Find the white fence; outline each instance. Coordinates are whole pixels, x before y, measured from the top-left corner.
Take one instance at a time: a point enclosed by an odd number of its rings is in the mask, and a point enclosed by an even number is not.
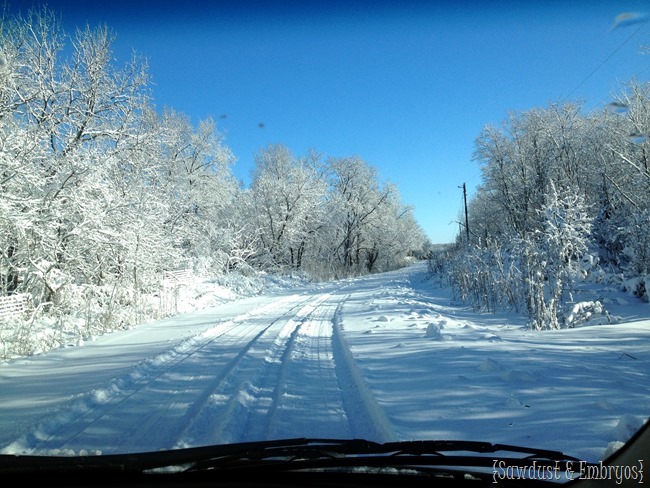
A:
[[[190,283],[192,279],[192,272],[188,269],[184,270],[168,271],[163,271],[162,284],[162,288],[160,294],[160,308],[164,314],[170,314],[178,311],[178,303],[181,285],[186,285]]]
[[[31,297],[28,293],[23,293],[0,297],[0,319],[9,319],[21,316],[26,313],[30,305]]]
[[[183,270],[169,271],[163,271],[163,286],[176,286],[180,284],[187,284],[191,281],[192,275],[191,271],[188,268]]]

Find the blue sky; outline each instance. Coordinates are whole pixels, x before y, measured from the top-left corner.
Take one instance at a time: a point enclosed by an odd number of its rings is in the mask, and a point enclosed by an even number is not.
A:
[[[334,157],[357,155],[378,168],[382,179],[398,184],[404,202],[414,206],[416,218],[433,242],[450,242],[458,231],[457,219],[462,208],[462,183],[467,183],[469,195],[480,181],[479,165],[472,160],[475,139],[485,124],[499,124],[510,111],[522,111],[560,101],[584,100],[588,109],[610,103],[612,92],[631,79],[648,80],[650,57],[641,53],[642,46],[650,44],[650,27],[643,24],[609,30],[617,14],[624,12],[650,12],[649,1],[471,1],[413,2],[365,1],[195,1],[114,1],[96,2],[52,0],[46,3],[59,15],[70,34],[77,27],[106,23],[116,32],[115,55],[118,63],[127,62],[133,49],[148,60],[156,106],[168,106],[191,116],[194,121],[212,116],[238,160],[232,171],[246,184],[257,149],[273,142],[287,145],[298,156],[312,149]],[[9,9],[22,10],[41,1],[13,1]]]

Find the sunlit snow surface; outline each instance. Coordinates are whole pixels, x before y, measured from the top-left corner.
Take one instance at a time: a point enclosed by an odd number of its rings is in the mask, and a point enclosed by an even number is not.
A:
[[[452,301],[448,291],[427,280],[426,265],[419,264],[404,270],[332,283],[308,285],[244,299],[102,336],[81,346],[58,349],[41,355],[13,360],[0,365],[0,452],[8,453],[63,454],[137,452],[219,443],[296,437],[363,438],[380,441],[418,439],[463,439],[506,443],[557,450],[592,461],[602,458],[607,448],[626,440],[650,413],[650,306],[611,289],[604,298],[610,314],[620,322],[612,325],[595,325],[552,332],[530,332],[517,314],[481,314]],[[603,289],[575,296],[581,301],[603,299]]]

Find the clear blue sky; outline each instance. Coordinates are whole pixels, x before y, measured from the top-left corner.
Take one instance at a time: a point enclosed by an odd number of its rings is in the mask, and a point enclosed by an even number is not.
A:
[[[406,203],[414,205],[416,217],[433,242],[450,242],[459,229],[455,222],[462,207],[461,185],[466,181],[470,195],[480,180],[478,165],[472,159],[474,141],[485,124],[499,124],[510,110],[521,111],[563,100],[585,100],[587,108],[602,106],[611,101],[611,93],[630,79],[648,80],[650,55],[641,54],[642,45],[650,45],[650,27],[643,24],[609,30],[620,12],[650,12],[649,1],[460,1],[419,2],[397,1],[288,1],[278,2],[142,1],[108,0],[100,2],[15,0],[8,5],[13,11],[44,2],[60,15],[67,30],[106,22],[117,34],[115,53],[118,62],[127,62],[133,49],[148,59],[157,107],[169,106],[191,116],[195,121],[212,115],[237,158],[233,173],[247,183],[256,150],[270,143],[283,143],[300,156],[312,148],[328,156],[359,156],[379,169],[382,178],[397,184]]]

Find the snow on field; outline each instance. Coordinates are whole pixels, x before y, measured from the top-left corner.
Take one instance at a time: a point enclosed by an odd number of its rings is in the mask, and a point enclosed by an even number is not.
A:
[[[650,415],[650,307],[609,289],[603,299],[618,324],[586,326],[552,332],[531,332],[516,314],[480,314],[452,301],[448,291],[427,280],[425,265],[418,264],[404,270],[336,282],[287,288],[280,284],[270,292],[101,336],[81,346],[57,349],[41,355],[15,359],[0,365],[0,453],[116,453],[301,436],[338,438],[361,437],[380,441],[418,439],[468,439],[560,450],[594,462],[604,456],[606,449],[624,442]],[[594,301],[593,291],[585,290],[575,301]]]

